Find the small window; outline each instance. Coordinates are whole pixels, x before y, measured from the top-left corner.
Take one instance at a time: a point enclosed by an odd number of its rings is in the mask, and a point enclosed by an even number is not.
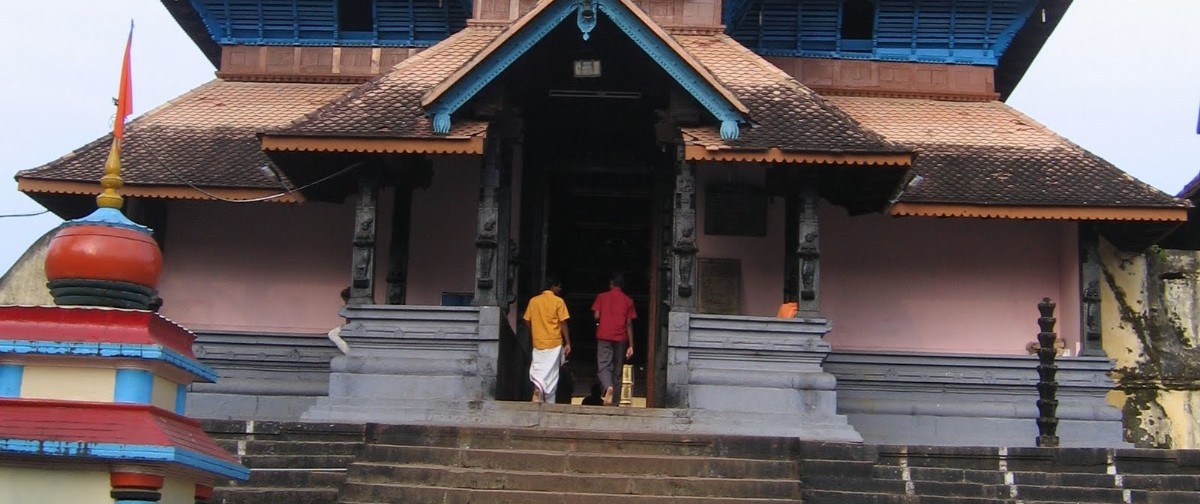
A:
[[[338,0],[338,27],[340,32],[374,32],[374,21],[373,0]]]
[[[841,32],[842,49],[850,51],[872,51],[871,45],[874,35],[875,13],[875,4],[870,0],[846,0],[843,4]]]

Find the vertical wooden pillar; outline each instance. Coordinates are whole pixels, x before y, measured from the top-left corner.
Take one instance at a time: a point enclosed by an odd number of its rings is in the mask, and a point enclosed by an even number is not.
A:
[[[797,302],[799,298],[798,290],[800,285],[799,270],[799,260],[797,254],[799,239],[799,197],[795,194],[787,194],[785,201],[784,261],[785,260],[783,280],[783,294],[782,301],[787,302]]]
[[[815,313],[820,311],[820,298],[819,293],[820,275],[819,260],[820,256],[818,206],[818,188],[814,180],[805,180],[801,188],[796,206],[798,227],[796,251],[798,285],[796,290],[799,294],[799,312]]]
[[[695,165],[684,160],[683,145],[678,145],[675,163],[676,168],[673,213],[673,226],[672,261],[673,285],[670,292],[670,311],[687,312],[694,312],[697,306],[695,291],[697,268],[695,257],[699,250],[696,243],[697,235]]]
[[[496,294],[497,304],[504,310],[515,300],[513,266],[510,261],[515,254],[515,247],[512,237],[512,179],[515,143],[511,138],[506,137],[501,149],[496,198],[497,204],[498,223],[496,259]]]
[[[372,170],[361,170],[358,181],[359,186],[355,220],[355,229],[353,239],[352,275],[348,304],[374,304],[375,245],[376,240],[377,207],[379,188],[377,175]]]
[[[499,283],[497,276],[500,269],[498,265],[498,255],[500,227],[499,203],[498,199],[501,157],[502,152],[500,139],[494,136],[489,136],[486,141],[481,173],[476,244],[477,249],[475,297],[472,304],[478,306],[498,306],[497,287]]]
[[[395,188],[393,202],[391,243],[388,258],[388,269],[386,277],[386,303],[394,305],[406,305],[407,276],[409,259],[411,226],[411,216],[413,187],[412,183],[401,183]]]
[[[1102,347],[1102,340],[1100,320],[1100,296],[1101,262],[1099,251],[1099,236],[1094,226],[1090,224],[1080,223],[1078,231],[1080,272],[1081,316],[1081,341],[1080,355],[1089,356],[1107,356]]]

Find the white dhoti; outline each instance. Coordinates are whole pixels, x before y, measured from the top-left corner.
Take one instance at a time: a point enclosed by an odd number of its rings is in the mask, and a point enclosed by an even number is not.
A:
[[[533,349],[529,375],[535,389],[534,393],[539,397],[542,402],[554,402],[559,376],[559,370],[562,363],[562,345],[548,349]]]

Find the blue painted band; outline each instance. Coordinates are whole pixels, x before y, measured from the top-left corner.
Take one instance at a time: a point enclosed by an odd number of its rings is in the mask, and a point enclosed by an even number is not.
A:
[[[57,342],[18,340],[0,340],[0,354],[92,356],[106,358],[130,358],[159,361],[167,363],[185,371],[202,381],[215,382],[217,378],[216,372],[207,366],[194,359],[159,345],[75,342]]]
[[[187,389],[187,385],[183,384],[177,384],[174,409],[175,414],[186,415]]]
[[[111,460],[160,462],[176,463],[228,478],[234,478],[244,481],[249,478],[249,469],[239,464],[183,448],[170,446],[138,445],[111,443],[95,443],[63,441],[17,439],[0,439],[0,453],[7,453],[59,457],[90,457]]]
[[[20,396],[24,365],[15,364],[2,364],[0,367],[0,397],[16,398]]]
[[[120,210],[111,208],[99,208],[90,214],[84,217],[67,221],[61,227],[68,227],[84,225],[95,225],[128,229],[140,232],[148,235],[152,235],[152,229],[129,220]]]
[[[114,390],[114,402],[140,404],[151,404],[153,393],[154,376],[150,371],[142,369],[116,369],[116,378]]]

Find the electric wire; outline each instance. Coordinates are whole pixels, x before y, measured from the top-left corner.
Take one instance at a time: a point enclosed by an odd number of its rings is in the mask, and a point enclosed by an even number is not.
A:
[[[41,210],[43,211],[29,213],[17,214],[8,214],[0,215],[0,218],[8,218],[31,217],[37,216],[49,213],[49,210]]]
[[[157,154],[154,149],[146,149],[157,163],[190,188],[215,200],[232,203],[249,203],[267,201],[291,194],[314,186],[346,173],[361,166],[365,162],[359,161],[317,180],[296,188],[289,188],[283,184],[282,180],[276,179],[286,191],[271,195],[245,199],[235,199],[222,197],[198,187],[164,162]]]

